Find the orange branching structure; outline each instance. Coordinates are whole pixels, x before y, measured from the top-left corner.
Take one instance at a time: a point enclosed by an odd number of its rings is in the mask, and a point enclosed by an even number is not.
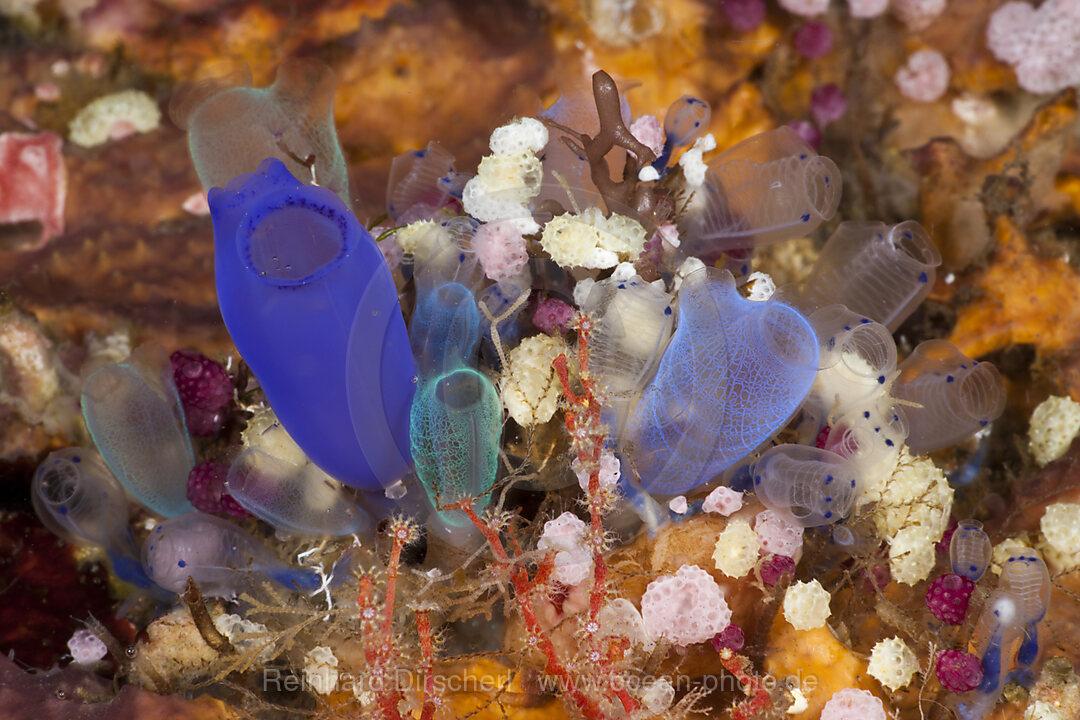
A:
[[[593,321],[587,316],[579,314],[576,323],[579,335],[578,360],[583,391],[580,395],[572,389],[567,357],[562,354],[553,362],[568,404],[565,413],[565,421],[577,459],[589,470],[588,505],[591,520],[587,536],[593,562],[593,582],[587,616],[583,620],[581,633],[584,656],[567,660],[559,656],[554,645],[539,620],[533,602],[538,590],[550,591],[554,564],[550,554],[542,559],[532,579],[521,560],[522,552],[515,544],[512,557],[500,534],[500,522],[496,519],[486,522],[475,513],[468,500],[449,507],[463,511],[484,536],[495,557],[496,563],[508,569],[511,584],[528,633],[528,645],[542,653],[546,659],[546,672],[558,680],[565,696],[571,700],[584,717],[590,720],[605,720],[608,716],[595,697],[584,691],[586,687],[598,689],[604,701],[620,704],[627,713],[639,709],[640,703],[618,681],[612,668],[622,646],[617,638],[606,646],[601,643],[599,615],[607,596],[608,570],[604,556],[607,543],[602,522],[603,515],[611,508],[615,497],[613,489],[603,487],[600,480],[600,458],[607,436],[601,417],[601,405],[588,370],[588,343]]]
[[[418,529],[409,519],[398,517],[391,521],[389,530],[392,542],[388,564],[386,586],[381,619],[374,593],[375,579],[369,574],[360,575],[357,601],[360,613],[361,633],[365,657],[375,696],[378,716],[382,720],[403,720],[399,708],[402,697],[401,689],[395,686],[394,660],[396,656],[396,641],[393,630],[393,618],[396,587],[402,549],[417,539]],[[430,719],[434,713],[434,696],[426,691],[433,682],[431,667],[433,655],[430,625],[426,613],[417,612],[417,623],[425,665],[425,684],[424,707],[425,718]],[[431,710],[426,710],[430,702]],[[424,626],[427,630],[425,640]]]

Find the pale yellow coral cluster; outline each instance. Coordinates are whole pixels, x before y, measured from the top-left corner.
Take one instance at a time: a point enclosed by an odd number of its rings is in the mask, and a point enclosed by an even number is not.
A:
[[[414,255],[429,255],[441,248],[449,245],[451,241],[449,233],[439,224],[429,220],[424,220],[411,223],[397,230],[394,237],[399,247],[406,253]]]
[[[941,539],[946,528],[953,501],[953,491],[942,471],[927,457],[912,457],[905,447],[901,451],[896,468],[882,486],[870,490],[877,502],[874,513],[877,529],[890,545],[890,569],[897,582],[912,585],[927,578],[935,563],[935,544]]]
[[[507,355],[507,367],[500,379],[500,396],[509,414],[520,426],[527,427],[544,423],[551,419],[556,410],[561,391],[552,362],[561,354],[570,354],[570,348],[562,338],[545,335],[538,335],[526,338]]]
[[[563,267],[608,268],[614,267],[621,261],[633,261],[639,256],[644,247],[646,232],[643,226],[634,219],[614,213],[609,217],[605,217],[599,208],[591,207],[578,214],[566,213],[555,217],[545,225],[541,239],[541,245],[554,261]]]
[[[826,620],[831,614],[830,604],[831,597],[817,579],[807,582],[796,582],[787,589],[783,602],[783,611],[785,619],[797,630],[807,631],[824,626]]]
[[[867,670],[869,674],[890,690],[895,691],[907,685],[918,670],[918,660],[911,648],[901,639],[897,637],[880,641],[873,647]]]
[[[514,221],[523,235],[539,231],[539,226],[532,217],[528,202],[539,193],[543,174],[542,162],[536,155],[546,145],[548,137],[546,128],[537,120],[523,117],[493,131],[489,144],[493,153],[484,157],[479,164],[476,176],[469,180],[463,191],[462,200],[466,213],[479,220],[486,222],[507,220]]]
[[[85,147],[91,147],[103,144],[109,140],[130,131],[137,132],[148,132],[159,127],[161,114],[156,102],[144,92],[135,90],[126,90],[97,98],[81,109],[69,125],[70,139],[73,143]]]
[[[734,520],[729,522],[718,538],[712,556],[716,568],[729,577],[738,578],[748,575],[756,565],[760,547],[760,542],[757,534],[745,520]]]
[[[1080,504],[1070,503],[1055,503],[1047,507],[1039,525],[1044,541],[1041,547],[1047,561],[1055,572],[1066,572],[1080,567]]]
[[[1029,431],[1029,449],[1037,464],[1043,466],[1063,456],[1072,442],[1080,431],[1080,404],[1068,397],[1050,396],[1036,407],[1031,416]]]

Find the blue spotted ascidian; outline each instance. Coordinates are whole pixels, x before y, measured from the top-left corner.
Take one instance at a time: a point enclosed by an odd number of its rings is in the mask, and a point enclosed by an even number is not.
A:
[[[98,546],[105,550],[115,574],[122,580],[145,589],[152,584],[143,572],[134,538],[128,522],[128,499],[124,490],[95,450],[73,447],[51,452],[36,470],[32,481],[31,496],[36,513],[43,525],[59,537],[68,541]]]
[[[189,576],[194,579],[203,594],[209,596],[228,597],[256,585],[267,576],[288,589],[313,590],[319,586],[318,575],[309,569],[291,567],[283,564],[251,534],[229,521],[202,513],[194,512],[163,521],[157,525],[144,542],[142,560],[148,576],[163,589],[176,593],[183,593]]]

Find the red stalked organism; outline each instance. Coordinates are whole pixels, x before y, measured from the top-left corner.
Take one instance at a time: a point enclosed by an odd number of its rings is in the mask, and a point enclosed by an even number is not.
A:
[[[979,659],[972,654],[959,650],[952,649],[941,652],[937,658],[936,675],[941,686],[953,693],[964,693],[977,687],[983,679],[983,670]]]
[[[226,492],[225,483],[229,468],[224,464],[213,462],[205,462],[195,466],[189,473],[187,491],[188,500],[201,512],[220,515],[224,514],[239,519],[251,518],[251,514]]]
[[[948,624],[957,625],[961,624],[967,612],[970,598],[975,586],[974,582],[968,578],[949,572],[934,579],[928,588],[925,601],[928,608],[937,619]]]
[[[221,365],[197,352],[189,350],[177,350],[171,356],[175,383],[183,405],[188,429],[194,436],[211,436],[222,428],[225,418],[225,410],[232,398],[233,388],[231,380]]]

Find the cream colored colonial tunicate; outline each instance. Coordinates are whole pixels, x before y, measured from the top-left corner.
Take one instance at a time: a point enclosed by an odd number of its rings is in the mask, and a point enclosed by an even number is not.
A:
[[[1080,504],[1070,503],[1055,503],[1047,507],[1040,523],[1040,527],[1044,541],[1042,548],[1047,561],[1055,572],[1064,572],[1080,567]]]
[[[900,452],[895,470],[882,484],[869,490],[875,502],[874,519],[878,530],[890,546],[890,568],[893,575],[899,582],[911,585],[927,578],[934,566],[935,545],[943,536],[951,510],[954,492],[941,469],[926,457],[912,457],[905,446]]]
[[[1037,464],[1043,466],[1063,456],[1072,442],[1080,431],[1080,404],[1068,397],[1051,396],[1038,405],[1032,413],[1029,430],[1029,449]]]
[[[531,118],[522,118],[495,129],[488,144],[494,153],[483,157],[477,169],[477,175],[468,181],[463,191],[462,200],[465,212],[482,222],[513,221],[524,235],[534,233],[540,229],[531,214],[528,204],[539,192],[543,174],[542,163],[536,155],[547,143],[547,129],[538,121]]]
[[[541,245],[557,264],[564,267],[580,267],[601,269],[615,267],[621,261],[634,261],[642,252],[646,238],[646,231],[642,225],[631,218],[615,213],[606,218],[599,208],[591,207],[578,214],[568,213],[556,216],[545,225],[541,238]]]
[[[134,90],[126,90],[97,98],[81,109],[69,125],[70,139],[73,143],[85,147],[91,147],[103,144],[114,137],[132,132],[146,132],[156,129],[160,123],[161,114],[156,102],[145,92]]]
[[[306,684],[317,693],[324,695],[328,695],[336,689],[338,680],[338,668],[339,661],[330,648],[325,646],[316,646],[307,652],[304,658],[305,663],[303,671]]]
[[[716,568],[729,577],[738,578],[748,575],[756,565],[760,547],[760,542],[757,534],[745,520],[734,520],[729,522],[717,539],[712,556]]]
[[[935,542],[925,527],[917,525],[904,528],[889,540],[889,554],[891,575],[900,583],[914,585],[928,577],[935,564]]]
[[[550,421],[555,412],[561,392],[561,387],[552,362],[561,354],[570,354],[570,348],[562,338],[545,335],[527,337],[507,355],[507,367],[500,379],[499,387],[501,399],[509,414],[520,426],[527,427]]]
[[[797,630],[811,630],[824,626],[826,620],[832,614],[829,605],[831,597],[817,579],[807,582],[796,582],[787,589],[783,602],[783,611],[785,619]]]
[[[889,639],[880,641],[873,647],[867,672],[884,686],[893,692],[907,685],[918,670],[918,661],[913,651],[898,636]]]

